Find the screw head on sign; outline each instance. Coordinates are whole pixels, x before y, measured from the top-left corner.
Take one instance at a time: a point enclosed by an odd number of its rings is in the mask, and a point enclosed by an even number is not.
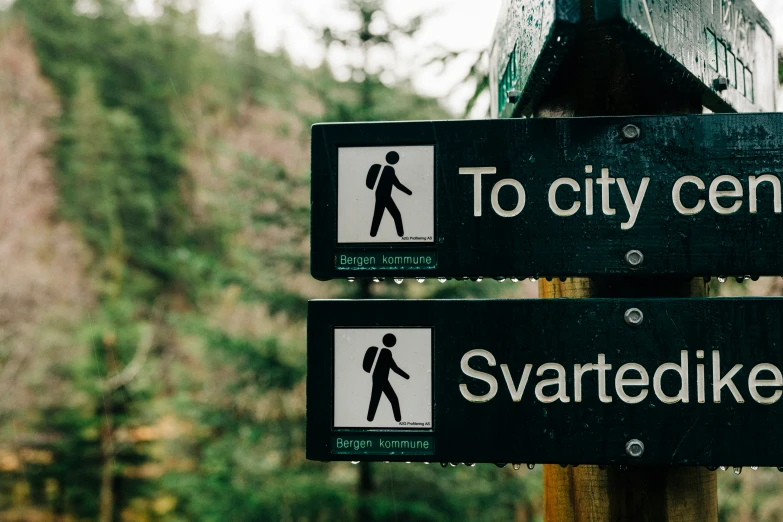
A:
[[[626,454],[631,457],[638,458],[642,456],[645,450],[644,445],[640,440],[636,439],[632,439],[627,442],[625,446]]]
[[[729,81],[727,77],[723,76],[720,76],[714,80],[714,87],[716,91],[721,92],[729,89]]]
[[[513,103],[517,103],[519,100],[521,96],[521,92],[517,90],[509,90],[507,93],[507,98],[508,102]]]
[[[644,317],[642,311],[637,308],[629,308],[624,314],[624,320],[629,326],[636,327],[642,324]]]
[[[637,250],[631,250],[626,253],[625,258],[626,263],[632,268],[636,268],[640,266],[644,261],[644,257],[641,251]]]
[[[632,124],[628,124],[623,127],[622,131],[624,139],[631,140],[635,140],[639,138],[641,134],[641,132],[638,126]]]

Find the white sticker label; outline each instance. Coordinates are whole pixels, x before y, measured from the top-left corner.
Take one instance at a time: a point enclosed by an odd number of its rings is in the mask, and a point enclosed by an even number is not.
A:
[[[432,429],[432,328],[346,328],[334,330],[334,428],[409,428]]]
[[[338,243],[434,243],[434,146],[389,146],[385,147],[343,147],[338,149]]]

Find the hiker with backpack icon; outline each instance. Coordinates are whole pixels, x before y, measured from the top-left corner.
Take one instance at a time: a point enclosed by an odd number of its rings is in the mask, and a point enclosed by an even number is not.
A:
[[[400,212],[392,198],[392,191],[395,186],[406,195],[412,195],[412,191],[403,185],[397,177],[393,167],[399,160],[399,154],[391,150],[386,156],[387,165],[381,170],[381,164],[375,164],[371,166],[366,179],[366,186],[371,190],[375,189],[376,202],[370,232],[371,237],[376,237],[385,211],[388,210],[394,220],[397,233],[399,237],[403,237],[404,233],[402,217]]]
[[[390,333],[383,336],[382,340],[385,347],[378,352],[378,348],[374,346],[367,349],[362,364],[364,371],[372,374],[373,383],[367,419],[370,423],[374,420],[381,396],[384,393],[392,406],[394,417],[397,422],[401,422],[401,412],[398,398],[389,381],[389,372],[393,371],[407,380],[411,377],[396,365],[390,349],[396,344],[396,337]]]

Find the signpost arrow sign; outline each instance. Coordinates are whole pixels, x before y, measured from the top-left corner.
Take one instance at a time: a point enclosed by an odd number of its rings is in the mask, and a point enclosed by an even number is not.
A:
[[[607,31],[605,36],[635,55],[637,62],[659,79],[663,78],[683,89],[700,92],[703,105],[716,112],[774,112],[777,75],[776,53],[771,25],[750,0],[595,0],[593,13],[583,14],[579,0],[505,0],[494,35],[490,58],[490,79],[493,117],[529,115],[535,101],[549,83],[555,80],[556,72],[566,54],[585,48],[580,39],[601,30]],[[600,54],[589,55],[589,60],[606,59]]]
[[[783,169],[783,115],[779,114],[605,118],[531,119],[314,125],[312,132],[312,275],[321,280],[346,277],[440,277],[444,278],[590,276],[615,274],[699,276],[783,274],[783,210],[781,200]]]
[[[341,460],[522,463],[769,466],[783,466],[783,448],[778,441],[783,425],[783,320],[783,299],[628,299],[484,301],[313,301],[309,303],[308,336],[307,458],[315,460]],[[544,330],[541,324],[558,325]]]
[[[666,2],[647,0],[595,0],[595,16],[599,23],[613,24],[623,31],[616,34],[627,39],[627,47],[638,51],[640,58],[648,57],[647,64],[681,83],[692,81],[703,93],[703,105],[717,112],[774,112],[777,84],[777,61],[774,34],[769,23],[751,0],[677,0]]]

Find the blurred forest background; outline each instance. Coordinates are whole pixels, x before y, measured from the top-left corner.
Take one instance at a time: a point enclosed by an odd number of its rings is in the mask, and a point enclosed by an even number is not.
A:
[[[381,283],[316,282],[309,275],[309,124],[322,122],[453,118],[437,101],[415,94],[407,80],[380,81],[384,73],[357,59],[349,81],[337,81],[327,63],[316,69],[297,68],[282,51],[269,53],[257,49],[251,16],[233,38],[200,34],[195,9],[178,9],[175,1],[158,0],[158,17],[141,18],[130,15],[130,0],[20,0],[0,14],[0,403],[0,521],[358,521],[532,521],[541,519],[540,470],[464,466],[319,463],[304,459],[305,393],[305,316],[307,299],[331,297],[532,297],[537,290],[533,283]],[[783,520],[783,473],[766,470],[720,474],[721,520]],[[420,18],[398,26],[387,18],[382,0],[349,0],[344,15],[356,22],[352,31],[318,28],[323,46],[340,46],[362,58],[379,45],[390,49],[422,27]],[[731,292],[782,293],[778,282],[720,285]],[[469,76],[481,88],[483,71],[480,61]]]

